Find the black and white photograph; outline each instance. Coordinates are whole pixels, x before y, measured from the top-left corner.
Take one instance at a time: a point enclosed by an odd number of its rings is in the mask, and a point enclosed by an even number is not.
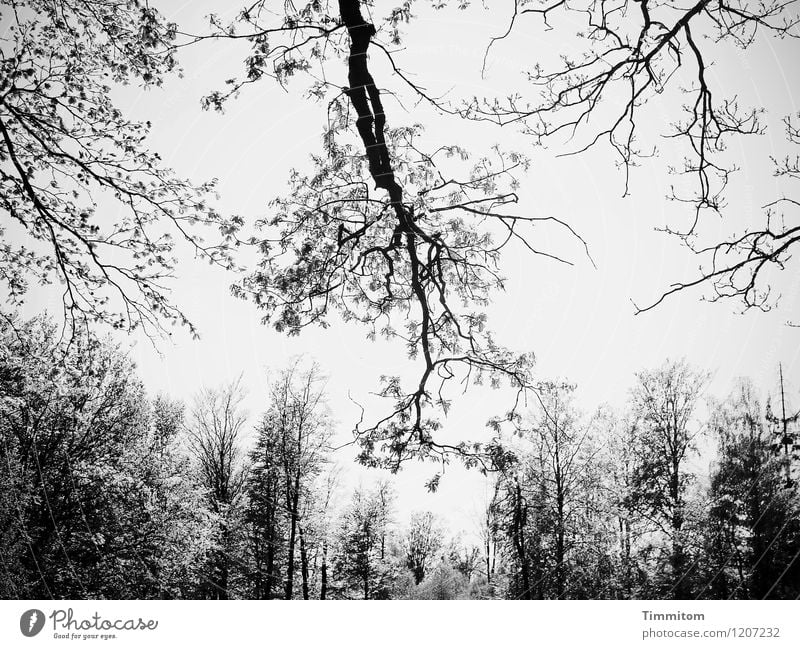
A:
[[[143,0],[1,0],[0,19],[0,644],[10,647],[94,641],[136,647],[226,640],[233,645],[476,646],[600,640],[616,647],[662,644],[800,646],[800,229],[800,3],[793,0]],[[450,616],[456,636],[411,621]],[[554,635],[535,636],[526,616]]]

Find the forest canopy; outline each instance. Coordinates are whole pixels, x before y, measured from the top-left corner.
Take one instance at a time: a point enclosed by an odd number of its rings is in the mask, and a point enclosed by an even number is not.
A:
[[[752,383],[742,378],[724,399],[700,398],[707,375],[680,360],[632,376],[630,398],[622,409],[605,405],[588,414],[577,409],[574,385],[547,383],[541,406],[529,410],[503,442],[507,454],[505,467],[487,474],[488,497],[468,530],[450,529],[442,516],[421,509],[400,520],[395,489],[385,476],[361,485],[346,484],[337,456],[324,380],[317,366],[299,361],[272,376],[261,417],[249,418],[242,406],[243,387],[239,382],[201,391],[189,407],[164,395],[148,396],[127,355],[109,342],[86,336],[75,340],[65,355],[53,353],[59,334],[52,322],[42,319],[2,326],[0,488],[0,595],[6,598],[498,599],[795,598],[800,594],[800,460],[796,441],[797,414],[763,397]],[[696,469],[701,454],[711,462],[708,476]]]

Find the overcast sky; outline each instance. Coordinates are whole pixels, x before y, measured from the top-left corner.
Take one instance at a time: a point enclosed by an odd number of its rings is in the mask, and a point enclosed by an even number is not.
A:
[[[683,152],[661,136],[676,116],[672,110],[680,97],[667,97],[643,110],[642,138],[658,146],[663,155],[633,172],[630,196],[622,199],[623,179],[610,150],[602,148],[577,157],[555,158],[562,147],[540,148],[514,130],[467,124],[437,115],[405,94],[403,106],[388,99],[386,108],[390,125],[424,123],[430,143],[458,143],[479,154],[494,142],[526,152],[533,162],[522,182],[518,213],[566,219],[587,241],[597,269],[585,258],[579,245],[550,228],[539,228],[531,235],[538,246],[568,256],[574,267],[534,257],[522,250],[510,250],[503,263],[508,287],[489,310],[490,324],[502,345],[537,354],[537,377],[563,377],[578,384],[579,403],[589,412],[605,401],[622,408],[635,371],[660,364],[666,357],[682,357],[714,373],[709,392],[723,397],[737,376],[750,376],[762,389],[776,389],[778,362],[782,362],[793,400],[800,408],[800,329],[784,325],[791,317],[800,322],[800,301],[792,266],[777,282],[784,296],[779,311],[739,315],[737,303],[701,303],[701,291],[677,295],[652,312],[634,317],[633,305],[655,300],[671,281],[691,279],[699,261],[654,227],[686,222],[688,208],[663,199],[674,179],[667,174],[666,163],[679,160]],[[309,155],[319,151],[326,106],[302,97],[303,82],[284,91],[268,80],[249,88],[221,114],[201,111],[200,97],[240,70],[246,50],[240,44],[218,43],[189,48],[180,55],[186,75],[150,92],[132,88],[119,92],[119,106],[131,116],[153,122],[150,143],[179,174],[198,180],[219,177],[220,210],[243,215],[249,224],[269,212],[268,201],[286,190],[290,167],[304,168]],[[359,326],[337,324],[290,339],[261,324],[254,305],[231,298],[229,286],[236,278],[187,257],[174,284],[174,298],[201,330],[199,342],[179,330],[156,351],[148,341],[136,339],[133,353],[148,389],[188,400],[202,385],[213,386],[243,375],[253,422],[264,407],[269,373],[283,366],[293,355],[306,353],[316,359],[329,377],[330,404],[345,441],[358,413],[347,397],[365,400],[383,372],[406,374],[409,364],[400,345],[368,342]],[[396,57],[434,95],[464,96],[529,90],[519,72],[537,61],[550,61],[568,45],[557,31],[545,33],[534,16],[521,20],[513,37],[492,46],[483,79],[480,70],[488,39],[505,31],[512,6],[511,0],[473,7],[468,11],[423,12],[407,29],[406,49]],[[706,233],[726,234],[763,218],[760,206],[780,195],[768,158],[789,152],[779,120],[798,109],[792,88],[797,86],[798,43],[766,42],[743,51],[721,50],[708,78],[720,91],[738,95],[742,104],[769,107],[767,135],[731,141],[729,153],[741,168],[732,181],[723,218],[703,223]],[[484,497],[484,480],[476,473],[449,466],[437,494],[427,494],[423,485],[438,467],[410,465],[397,479],[401,520],[413,509],[429,509],[443,516],[453,529],[474,532],[476,514]],[[506,409],[501,396],[478,391],[456,403],[443,434],[447,439],[482,438],[486,419]],[[205,16],[223,2],[155,2],[168,17],[193,30],[203,31]],[[378,85],[402,90],[382,59],[373,54],[372,69]],[[374,472],[350,468],[347,480],[371,482]],[[32,313],[53,298],[41,291],[28,307]],[[382,15],[397,3],[378,1],[372,15]],[[344,64],[330,67],[327,74],[346,76]],[[349,467],[349,450],[342,450],[340,461]]]

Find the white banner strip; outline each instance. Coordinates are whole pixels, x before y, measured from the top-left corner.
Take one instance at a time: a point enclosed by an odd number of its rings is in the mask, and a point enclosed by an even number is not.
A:
[[[178,601],[4,601],[0,603],[0,647],[100,646],[156,649],[160,647],[324,647],[423,649],[430,647],[483,648],[510,646],[520,649],[559,646],[602,646],[629,647],[679,645],[685,646],[800,647],[800,601],[745,602],[691,601],[599,601],[577,602],[531,601],[416,601],[368,602],[346,601],[311,602],[253,601],[198,602]]]

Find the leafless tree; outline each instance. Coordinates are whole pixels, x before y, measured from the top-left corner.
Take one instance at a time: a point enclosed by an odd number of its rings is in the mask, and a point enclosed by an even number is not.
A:
[[[213,573],[208,580],[209,590],[216,599],[229,599],[230,555],[233,533],[231,522],[243,492],[246,476],[243,464],[242,435],[248,414],[241,408],[245,394],[240,378],[218,389],[203,389],[194,400],[187,425],[188,441],[199,468],[201,483],[206,490],[212,511],[218,516],[220,528],[219,533],[218,549],[213,552],[212,563]]]
[[[636,460],[634,487],[629,502],[652,521],[665,535],[669,544],[670,585],[678,599],[688,593],[689,581],[687,571],[687,528],[692,523],[687,500],[687,489],[692,479],[686,465],[695,446],[695,439],[700,429],[693,417],[698,403],[708,379],[707,374],[694,370],[684,361],[668,361],[658,369],[637,373],[638,382],[632,393],[632,407],[637,421]]]
[[[569,554],[574,551],[578,541],[576,531],[581,511],[589,501],[587,484],[593,476],[587,470],[592,458],[592,451],[589,447],[589,437],[593,423],[581,421],[573,401],[573,386],[554,384],[549,384],[543,394],[544,405],[529,433],[537,450],[533,456],[538,459],[538,466],[533,466],[534,482],[542,481],[542,492],[547,494],[548,513],[553,522],[554,550],[554,579],[557,599],[563,597],[566,591],[567,559]]]
[[[309,568],[303,514],[310,502],[312,482],[321,471],[330,451],[329,441],[333,431],[325,400],[324,379],[316,364],[304,369],[299,360],[280,374],[271,389],[271,405],[264,418],[261,429],[275,440],[275,450],[281,469],[283,504],[288,520],[289,530],[286,565],[285,598],[292,599],[294,594],[295,556],[299,545],[301,563],[302,593],[304,599],[309,599]]]
[[[403,540],[403,546],[406,557],[406,564],[413,573],[416,584],[420,584],[425,577],[436,554],[442,546],[443,540],[443,532],[434,515],[430,512],[415,512],[412,516],[408,529]]]

